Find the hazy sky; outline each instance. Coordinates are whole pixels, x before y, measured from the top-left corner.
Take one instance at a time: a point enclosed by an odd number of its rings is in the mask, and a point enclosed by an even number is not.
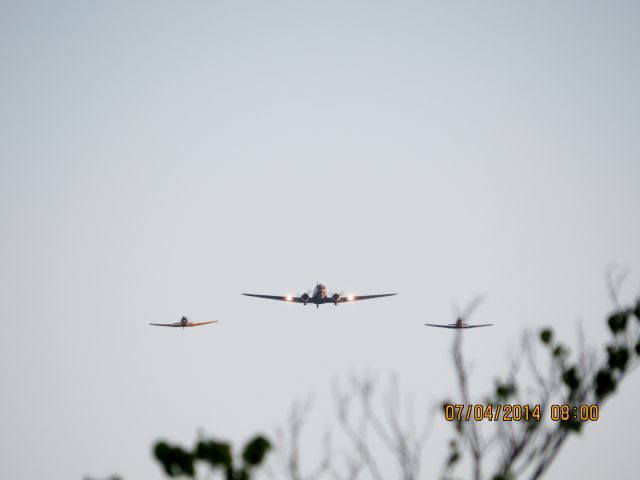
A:
[[[554,1],[519,2],[317,1],[255,2],[0,2],[0,359],[0,477],[15,480],[42,478],[62,480],[119,473],[127,480],[162,478],[149,449],[160,435],[190,446],[199,430],[238,442],[283,422],[291,401],[315,392],[317,405],[306,445],[316,450],[324,426],[332,417],[330,382],[353,371],[397,372],[404,387],[427,405],[455,393],[449,332],[423,327],[423,322],[450,322],[452,301],[464,302],[481,292],[489,298],[472,320],[497,326],[472,332],[465,344],[473,369],[473,390],[480,396],[488,391],[495,376],[502,373],[523,329],[549,325],[573,341],[579,319],[593,344],[605,340],[604,315],[611,309],[603,274],[613,262],[633,269],[622,295],[633,300],[640,285],[640,49],[638,2]],[[571,439],[548,478],[636,478],[640,374],[635,373],[580,438]],[[347,293],[401,292],[399,297],[319,309],[241,297],[240,292],[296,295],[318,282]],[[440,471],[450,429],[441,420],[427,443],[424,479]],[[220,324],[184,331],[148,327],[149,322],[176,322],[183,313],[195,321],[220,320]]]

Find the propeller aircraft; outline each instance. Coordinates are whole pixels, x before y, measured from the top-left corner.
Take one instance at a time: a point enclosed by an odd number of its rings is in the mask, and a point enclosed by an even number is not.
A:
[[[184,315],[179,322],[171,323],[167,324],[159,323],[150,323],[149,325],[155,326],[174,327],[182,327],[183,329],[187,327],[194,327],[208,324],[217,323],[217,321],[197,322],[192,322],[187,319]]]
[[[315,304],[318,308],[321,304],[332,303],[337,306],[340,303],[345,303],[397,295],[397,293],[366,295],[345,295],[338,293],[330,295],[327,289],[323,284],[318,283],[311,294],[305,293],[300,296],[294,296],[290,295],[282,296],[243,293],[242,295],[253,297],[282,301],[292,303],[301,303],[306,306],[308,303]]]
[[[463,314],[457,314],[456,316],[457,318],[455,323],[447,324],[433,324],[425,323],[426,326],[443,328],[456,329],[462,329],[475,328],[491,326],[494,324],[475,324],[471,325],[466,323],[465,321],[484,299],[482,297],[478,297],[471,301],[466,310]]]

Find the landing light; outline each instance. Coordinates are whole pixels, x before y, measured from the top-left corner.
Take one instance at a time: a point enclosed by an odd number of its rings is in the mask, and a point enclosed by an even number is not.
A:
[[[354,296],[352,295],[350,295],[347,297],[348,301],[352,301],[354,300]]]
[[[289,295],[288,295],[285,297],[286,301],[292,301],[293,299],[293,297]]]

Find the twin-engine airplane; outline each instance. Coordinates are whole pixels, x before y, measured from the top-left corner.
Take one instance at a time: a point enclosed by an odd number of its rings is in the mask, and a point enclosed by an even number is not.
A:
[[[167,324],[155,323],[148,324],[153,326],[176,327],[181,327],[183,328],[188,327],[192,327],[209,324],[216,323],[218,321],[196,322],[192,322],[188,320],[184,315],[179,322],[171,323]]]
[[[336,293],[329,295],[327,288],[318,282],[311,295],[305,293],[299,297],[290,295],[282,296],[267,295],[244,293],[241,295],[276,300],[293,303],[301,303],[305,305],[308,303],[315,304],[318,308],[320,304],[332,303],[337,306],[340,303],[352,302],[395,295],[397,293],[369,295],[343,295]]]

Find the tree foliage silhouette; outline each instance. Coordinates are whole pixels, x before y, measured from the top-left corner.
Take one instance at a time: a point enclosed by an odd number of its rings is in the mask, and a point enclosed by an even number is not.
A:
[[[453,352],[461,401],[456,402],[446,401],[443,405],[455,403],[490,405],[494,407],[501,404],[540,405],[544,416],[548,413],[552,404],[565,405],[579,409],[581,405],[598,405],[600,409],[616,390],[627,374],[640,363],[640,299],[632,306],[622,306],[616,297],[619,284],[611,280],[611,292],[616,307],[607,319],[610,336],[601,353],[587,347],[580,333],[578,353],[572,357],[569,347],[557,338],[552,327],[543,328],[537,335],[526,333],[523,337],[519,355],[515,357],[506,378],[496,380],[493,390],[480,402],[471,398],[468,383],[468,372],[463,358],[462,335],[458,334],[454,344]],[[546,473],[568,439],[583,430],[587,423],[569,415],[567,419],[555,422],[531,420],[527,422],[495,422],[453,421],[454,435],[449,444],[450,450],[442,475],[444,479],[453,478],[454,471],[466,454],[470,464],[470,478],[477,480],[484,478],[495,480],[506,480],[518,478],[539,479]],[[542,369],[537,354],[540,347],[546,355],[546,373]],[[529,371],[524,373],[523,366]]]
[[[153,449],[154,456],[169,477],[178,477],[182,476],[196,478],[197,464],[200,464],[212,471],[220,471],[226,480],[251,480],[254,469],[262,464],[271,449],[271,443],[264,436],[258,435],[245,445],[240,456],[240,464],[236,465],[230,443],[209,439],[200,439],[191,451],[179,446],[172,445],[165,441],[160,441],[156,443]]]

